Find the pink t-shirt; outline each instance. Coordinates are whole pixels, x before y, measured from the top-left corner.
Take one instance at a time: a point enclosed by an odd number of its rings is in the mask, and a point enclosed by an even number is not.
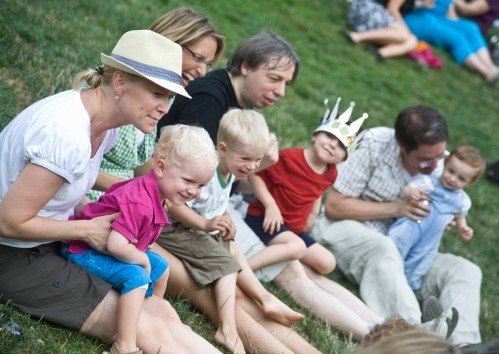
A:
[[[152,170],[148,174],[122,182],[117,183],[110,187],[106,193],[100,197],[98,201],[87,204],[83,210],[68,219],[71,220],[88,220],[100,216],[112,214],[120,211],[120,215],[111,223],[111,228],[115,230],[131,241],[135,239],[139,241],[135,245],[137,249],[144,251],[157,239],[163,227],[172,225],[165,214],[162,204],[156,179]],[[72,241],[69,248],[69,252],[74,253],[82,253],[91,247],[83,241]]]

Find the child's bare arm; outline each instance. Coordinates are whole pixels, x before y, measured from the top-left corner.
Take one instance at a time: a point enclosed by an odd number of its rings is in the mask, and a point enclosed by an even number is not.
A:
[[[211,219],[209,219],[197,213],[192,209],[186,205],[180,206],[173,206],[168,209],[168,213],[185,227],[198,229],[208,233],[217,230],[221,232],[221,236],[224,237],[229,233],[233,225],[229,216],[225,214]]]
[[[137,249],[128,239],[118,232],[114,230],[112,230],[108,239],[107,244],[107,251],[110,255],[124,263],[135,264],[139,265],[146,269],[149,274],[151,270],[149,259],[145,253]]]
[[[227,226],[223,227],[225,228],[225,232],[221,232],[221,236],[226,240],[234,240],[236,231],[236,229],[231,217],[230,216],[227,211],[223,214],[224,219],[224,223],[228,225],[228,228]],[[223,220],[220,217],[219,220]]]
[[[264,206],[266,208],[273,205],[277,206],[275,200],[271,194],[262,178],[255,174],[251,174],[253,175],[248,176],[248,180],[255,194],[258,199]]]
[[[168,213],[176,220],[186,227],[190,228],[194,228],[199,230],[206,231],[207,219],[201,215],[197,213],[188,206],[184,204],[185,205],[179,206],[172,206],[168,208]]]
[[[409,184],[404,187],[402,191],[402,195],[403,199],[408,200],[416,200],[418,201],[425,198],[425,195],[421,189],[413,187]]]
[[[305,231],[309,231],[312,227],[315,221],[315,220],[319,213],[320,212],[322,197],[319,197],[314,203],[313,207],[307,219],[305,226]]]
[[[257,175],[252,175],[248,176],[248,180],[253,189],[255,194],[260,202],[262,203],[265,208],[265,215],[263,225],[263,230],[272,234],[280,229],[283,223],[283,218],[278,206],[275,200],[269,191],[265,183],[262,178]]]
[[[279,154],[279,147],[277,138],[275,134],[270,132],[269,145],[261,162],[257,169],[257,171],[261,171],[273,165],[278,162]]]
[[[459,216],[455,216],[454,221],[455,219],[456,226],[461,237],[464,241],[469,241],[473,236],[474,232],[472,228],[467,225],[467,222],[465,216],[457,215]]]
[[[406,200],[412,199],[413,196],[412,193],[414,189],[409,185],[407,185],[403,188],[402,193],[402,197],[405,201]]]

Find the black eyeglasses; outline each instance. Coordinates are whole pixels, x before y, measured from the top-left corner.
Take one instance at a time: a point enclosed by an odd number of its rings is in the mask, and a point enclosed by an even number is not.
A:
[[[206,65],[206,69],[207,71],[211,71],[214,67],[214,62],[210,61],[208,61],[201,55],[194,52],[186,46],[182,46],[192,55],[193,60],[197,63]]]

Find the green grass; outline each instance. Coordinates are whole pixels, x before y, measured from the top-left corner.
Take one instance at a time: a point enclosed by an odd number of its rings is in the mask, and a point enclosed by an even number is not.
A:
[[[81,70],[98,65],[100,52],[110,52],[118,37],[127,30],[145,28],[162,13],[181,5],[191,5],[207,15],[227,37],[228,47],[219,65],[223,66],[228,55],[240,40],[265,28],[272,29],[293,43],[301,58],[301,71],[297,81],[287,92],[287,99],[264,111],[270,126],[279,136],[282,147],[307,145],[323,111],[322,99],[341,95],[344,103],[354,99],[358,103],[355,110],[357,117],[365,110],[371,115],[365,126],[392,126],[397,112],[408,105],[423,104],[437,108],[446,118],[450,128],[450,147],[465,144],[477,146],[489,161],[499,160],[498,126],[499,98],[497,87],[488,86],[478,77],[454,63],[446,53],[435,51],[444,61],[443,70],[428,70],[405,58],[395,59],[379,65],[361,46],[352,46],[339,34],[339,30],[346,27],[347,2],[343,0],[326,1],[270,0],[263,1],[229,0],[192,1],[162,0],[85,1],[71,0],[60,1],[50,0],[1,0],[0,8],[0,130],[28,104],[43,97],[70,87],[72,76]],[[484,274],[482,290],[481,329],[484,340],[490,340],[499,334],[499,313],[497,309],[499,274],[497,245],[499,240],[499,186],[483,180],[468,191],[474,203],[469,216],[469,223],[475,230],[475,238],[468,244],[461,242],[455,232],[448,233],[444,239],[442,249],[465,257],[480,265]],[[10,313],[23,327],[26,339],[20,342],[4,331],[0,331],[0,353],[101,353],[108,345],[84,337],[75,332],[35,321],[10,309]],[[345,353],[353,346],[346,338],[312,316],[308,316],[305,322],[297,327],[300,333],[324,353]],[[212,338],[214,327],[184,301],[171,300],[183,320],[206,338]],[[337,272],[331,276],[351,289],[355,289]],[[279,294],[291,305],[292,300],[270,285],[271,291]]]

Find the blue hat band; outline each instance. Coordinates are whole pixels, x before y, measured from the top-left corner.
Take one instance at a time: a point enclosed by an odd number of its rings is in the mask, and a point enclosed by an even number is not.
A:
[[[164,69],[159,67],[146,64],[115,54],[111,54],[110,56],[119,61],[131,67],[137,71],[145,75],[156,78],[164,80],[180,85],[182,85],[182,77],[176,73],[170,70]]]

